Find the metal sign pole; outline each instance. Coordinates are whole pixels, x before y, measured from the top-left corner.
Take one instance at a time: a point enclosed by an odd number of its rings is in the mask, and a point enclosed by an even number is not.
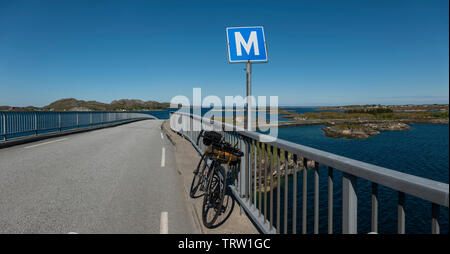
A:
[[[251,69],[252,65],[249,60],[246,64],[246,87],[247,93],[246,91],[247,101],[245,111],[244,124],[244,128],[248,130],[251,129],[251,122],[252,124],[251,117],[251,96]]]

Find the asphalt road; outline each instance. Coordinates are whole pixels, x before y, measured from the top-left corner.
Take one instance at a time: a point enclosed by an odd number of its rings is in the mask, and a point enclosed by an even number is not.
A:
[[[0,233],[151,233],[158,234],[162,232],[175,233],[194,233],[192,214],[188,211],[183,193],[182,180],[175,167],[173,146],[161,132],[161,120],[146,120],[109,128],[38,141],[31,143],[0,149]]]

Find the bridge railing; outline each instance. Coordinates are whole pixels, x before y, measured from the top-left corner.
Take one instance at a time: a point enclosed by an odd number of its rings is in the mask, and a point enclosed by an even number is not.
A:
[[[51,112],[47,111],[25,112],[18,112],[0,111],[0,142],[3,141],[14,138],[52,132],[59,132],[70,129],[74,129],[93,126],[103,125],[120,122],[149,118],[155,118],[152,116],[147,114],[131,112],[65,112]]]
[[[288,233],[288,219],[290,224],[290,233],[307,233],[308,199],[310,188],[308,188],[308,175],[312,173],[314,181],[313,190],[314,203],[313,232],[319,234],[319,209],[326,209],[328,217],[327,226],[328,233],[333,233],[333,223],[334,211],[333,204],[334,188],[338,187],[333,176],[335,171],[341,171],[342,175],[341,193],[342,197],[342,233],[357,233],[357,218],[358,202],[357,183],[358,179],[365,179],[371,183],[371,232],[378,232],[379,202],[378,190],[380,185],[397,192],[397,233],[405,233],[405,195],[410,195],[426,201],[431,209],[430,228],[431,233],[435,234],[440,233],[439,215],[440,207],[449,207],[449,185],[447,184],[385,168],[283,140],[270,138],[266,135],[244,129],[224,123],[181,112],[174,112],[171,116],[171,126],[182,125],[181,129],[177,131],[189,139],[200,153],[204,147],[201,142],[197,148],[196,141],[200,131],[193,126],[199,126],[221,132],[230,143],[237,143],[244,153],[237,179],[230,187],[235,197],[260,229],[266,233]],[[319,168],[327,171],[327,191],[328,207],[319,207]],[[303,174],[301,204],[297,195],[297,174]],[[297,215],[301,212],[301,221],[297,221]],[[288,175],[293,175],[293,179],[289,182]],[[296,209],[301,206],[302,212]],[[282,201],[280,195],[284,192]],[[296,227],[301,224],[301,229]]]

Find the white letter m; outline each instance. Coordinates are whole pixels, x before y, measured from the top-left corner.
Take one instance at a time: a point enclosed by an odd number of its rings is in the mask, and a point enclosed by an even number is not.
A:
[[[252,45],[254,45],[254,51],[255,55],[259,55],[259,50],[256,31],[252,31],[250,34],[248,42],[245,42],[240,32],[235,32],[236,51],[237,55],[238,56],[242,56],[242,52],[241,45],[242,45],[249,56]]]

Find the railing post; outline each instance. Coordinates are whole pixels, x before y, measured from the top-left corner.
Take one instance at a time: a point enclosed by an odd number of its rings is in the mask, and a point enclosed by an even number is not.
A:
[[[397,217],[398,230],[398,234],[405,234],[405,212],[404,208],[405,202],[405,193],[401,192],[398,192],[398,202],[397,209],[398,213]]]
[[[35,125],[34,123],[35,135],[37,136],[38,135],[37,122],[37,112],[34,112],[34,121]]]
[[[432,203],[432,234],[440,234],[440,230],[439,219],[440,208],[438,204]]]
[[[247,138],[243,137],[241,141],[241,149],[244,153],[240,167],[240,191],[241,197],[248,197],[249,190],[248,181],[249,164],[250,160],[249,151],[249,146]]]
[[[332,234],[333,232],[333,169],[332,167],[328,167],[328,234]]]
[[[276,159],[276,165],[277,185],[277,202],[276,207],[277,207],[276,211],[277,213],[276,232],[279,233],[281,232],[281,182],[280,174],[281,176],[280,169],[281,164],[280,161],[281,157],[281,153],[280,149],[276,147],[275,150],[277,152],[273,152],[273,147],[272,150],[271,148],[273,161]],[[270,206],[271,209],[273,208],[273,196],[272,191],[274,188],[272,185],[272,181],[270,189],[271,193]],[[270,170],[270,176],[272,180],[272,178],[273,174]],[[271,210],[271,215],[273,218],[273,211]]]
[[[292,211],[293,216],[292,221],[293,219],[292,233],[295,234],[296,234],[297,230],[296,227],[297,229],[297,171],[298,167],[297,162],[297,154],[293,154],[294,167],[293,182],[293,213]]]
[[[58,112],[58,128],[61,133],[61,112]]]
[[[314,234],[318,234],[319,232],[319,164],[318,162],[314,162],[314,175],[315,179],[314,184]]]
[[[76,126],[78,129],[79,125],[79,114],[77,111],[76,116]]]
[[[90,123],[89,123],[91,127],[92,125],[92,112],[89,112],[90,119]]]
[[[259,157],[258,163],[259,167],[259,175],[258,179],[259,183],[258,187],[259,191],[259,197],[258,202],[259,209],[259,214],[261,217],[262,205],[262,190],[263,192],[262,186],[263,172],[263,168],[262,159],[264,158],[263,155],[263,151],[264,147],[263,143],[259,142],[258,141]]]
[[[2,113],[3,126],[3,130],[4,140],[5,141],[7,140],[6,131],[7,122],[6,121],[6,114],[4,113]]]
[[[374,232],[378,232],[378,184],[376,183],[372,183],[372,212],[371,227],[371,231]]]
[[[307,234],[307,159],[305,158],[303,158],[303,181],[302,204],[302,234]]]
[[[253,182],[253,196],[254,206],[256,209],[257,203],[257,189],[256,191],[257,183],[257,171],[258,167],[257,164],[258,162],[257,157],[257,153],[258,147],[256,139],[254,142],[254,147],[253,145],[254,151],[254,165]]]
[[[343,173],[342,192],[342,207],[343,211],[342,216],[342,229],[343,234],[357,234],[357,204],[356,185],[356,181],[357,181],[356,177],[347,173]]]
[[[285,169],[284,171],[285,173],[284,192],[284,233],[287,234],[288,232],[288,197],[289,189],[288,184],[289,182],[288,177],[289,155],[288,151],[284,151]]]

